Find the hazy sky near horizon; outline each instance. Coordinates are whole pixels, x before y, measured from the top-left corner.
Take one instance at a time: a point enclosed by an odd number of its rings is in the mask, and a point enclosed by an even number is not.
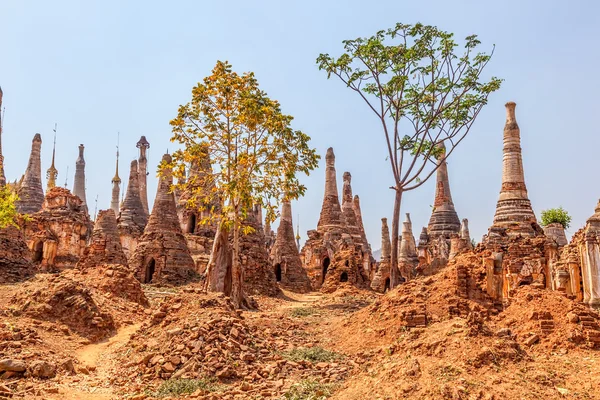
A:
[[[455,33],[457,40],[474,33],[479,35],[484,52],[497,45],[487,72],[505,79],[501,90],[493,94],[469,134],[448,161],[453,200],[460,218],[469,218],[472,237],[479,241],[492,221],[501,182],[504,103],[515,100],[521,133],[526,181],[536,216],[544,209],[563,205],[573,216],[572,235],[594,211],[600,192],[598,165],[600,144],[597,95],[600,85],[598,41],[600,5],[593,1],[430,1],[426,3],[411,1],[212,1],[20,1],[0,0],[0,80],[6,109],[2,141],[7,179],[18,179],[26,168],[33,134],[42,133],[42,175],[51,163],[53,124],[58,123],[56,158],[60,184],[72,189],[79,142],[85,145],[87,199],[91,213],[97,196],[99,209],[109,208],[117,138],[120,133],[122,191],[126,189],[130,161],[137,157],[136,141],[144,134],[149,140],[149,200],[153,203],[156,187],[155,169],[163,152],[174,149],[169,122],[176,114],[178,106],[189,101],[191,88],[210,73],[217,60],[228,60],[238,72],[253,71],[266,93],[281,102],[284,112],[295,116],[294,127],[308,133],[322,157],[320,168],[302,181],[309,187],[306,196],[293,204],[294,225],[300,215],[300,235],[305,239],[307,230],[316,228],[324,190],[324,153],[329,146],[334,147],[340,195],[343,171],[351,171],[354,194],[360,195],[365,227],[373,250],[380,248],[380,218],[391,216],[393,200],[391,172],[386,157],[384,137],[377,119],[356,94],[318,69],[315,60],[319,53],[341,54],[342,40],[372,35],[399,22],[430,24]],[[411,212],[415,237],[429,219],[435,183],[433,178],[420,188],[404,195],[401,213]]]

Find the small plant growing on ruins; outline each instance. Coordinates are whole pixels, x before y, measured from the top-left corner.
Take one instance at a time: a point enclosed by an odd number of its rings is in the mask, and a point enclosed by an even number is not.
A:
[[[573,218],[568,214],[568,212],[561,207],[557,207],[559,208],[554,208],[541,211],[541,225],[546,226],[552,223],[557,223],[562,224],[563,228],[568,229]]]
[[[314,346],[316,347],[304,348],[295,348],[291,350],[281,353],[281,356],[285,359],[296,362],[300,361],[319,362],[329,362],[341,359],[343,357],[341,354],[324,349],[322,347]]]
[[[243,290],[243,272],[240,263],[240,233],[249,234],[253,229],[244,222],[256,206],[266,210],[266,220],[274,222],[279,205],[284,198],[292,200],[304,195],[306,187],[299,182],[297,175],[301,173],[308,175],[318,164],[319,156],[309,146],[310,137],[304,133],[291,127],[293,117],[282,113],[280,104],[261,90],[253,73],[237,74],[227,62],[218,61],[211,74],[193,88],[191,101],[179,107],[177,117],[170,122],[173,135],[171,140],[184,146],[173,154],[173,163],[162,168],[174,168],[174,175],[178,180],[177,188],[192,194],[186,205],[205,216],[201,223],[217,223],[217,231],[206,275],[206,286],[209,291],[226,292],[236,307],[250,306]],[[231,251],[229,243],[230,233],[233,238]],[[223,282],[224,276],[230,276],[227,282]],[[186,170],[194,172],[187,176]]]
[[[193,393],[199,389],[208,392],[216,392],[222,390],[222,385],[214,378],[203,378],[199,379],[171,379],[164,382],[161,385],[153,395],[158,398],[184,395]]]
[[[318,67],[327,73],[328,78],[334,75],[363,100],[377,117],[384,133],[387,159],[390,164],[394,181],[391,189],[395,191],[392,225],[391,273],[390,282],[391,289],[399,284],[398,258],[400,211],[403,193],[418,188],[426,182],[453,152],[456,147],[467,135],[482,109],[487,103],[489,95],[500,88],[501,79],[493,77],[486,81],[483,73],[493,54],[480,53],[477,49],[480,43],[476,35],[467,36],[464,41],[464,51],[458,51],[458,45],[452,34],[431,26],[419,23],[412,25],[398,23],[391,29],[379,31],[371,37],[343,41],[345,52],[336,58],[326,54],[320,54],[317,60]]]
[[[16,219],[18,214],[16,208],[16,201],[18,200],[18,196],[9,186],[5,185],[0,187],[0,228],[5,228],[9,226],[13,226],[17,227]]]
[[[283,394],[283,399],[288,400],[324,400],[332,396],[337,388],[337,384],[327,383],[321,383],[315,380],[310,379],[306,379],[292,385],[287,393]]]
[[[315,308],[309,307],[299,307],[291,310],[290,315],[293,317],[305,317],[314,315],[320,313]]]

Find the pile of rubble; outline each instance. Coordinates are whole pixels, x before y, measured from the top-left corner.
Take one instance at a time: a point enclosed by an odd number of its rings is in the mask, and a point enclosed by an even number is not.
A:
[[[131,339],[127,346],[132,351],[122,359],[123,371],[115,374],[114,383],[129,393],[141,392],[148,387],[155,388],[165,381],[176,379],[216,377],[223,385],[218,398],[244,394],[245,398],[262,397],[271,398],[279,396],[286,392],[294,381],[316,377],[319,381],[334,382],[343,379],[349,372],[349,368],[334,362],[313,363],[305,360],[297,361],[286,360],[283,353],[287,350],[302,345],[301,341],[292,341],[283,336],[292,334],[297,324],[288,319],[285,327],[275,327],[262,324],[248,323],[241,312],[235,310],[229,300],[225,296],[185,293],[161,303],[153,310],[151,318]]]
[[[112,316],[102,310],[93,299],[89,288],[82,283],[62,275],[38,274],[35,278],[22,285],[12,297],[8,311],[13,316],[25,316],[44,321],[53,321],[67,326],[72,331],[92,341],[105,337],[115,330],[115,324]]]
[[[31,262],[30,252],[23,237],[22,231],[15,227],[10,226],[0,230],[0,284],[16,282],[24,280],[32,274],[34,270],[33,266]]]
[[[131,269],[121,264],[110,264],[106,265],[99,265],[92,268],[87,268],[73,274],[76,279],[85,280],[89,286],[113,297],[117,297],[144,306],[148,306],[148,300],[143,291],[141,284],[135,277]]]

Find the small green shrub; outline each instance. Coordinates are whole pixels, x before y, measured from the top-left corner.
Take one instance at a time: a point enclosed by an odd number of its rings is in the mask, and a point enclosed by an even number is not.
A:
[[[173,379],[164,381],[153,396],[160,397],[177,396],[185,394],[190,394],[199,389],[209,392],[213,392],[220,391],[222,386],[213,378],[204,378],[200,379]]]
[[[291,310],[290,315],[293,317],[305,317],[313,315],[318,314],[318,310],[314,308],[310,307],[299,307]]]
[[[555,208],[541,211],[541,225],[546,226],[552,223],[560,223],[565,229],[569,229],[572,218],[568,213],[568,212],[561,207]]]
[[[283,395],[282,399],[287,400],[325,400],[333,394],[337,387],[337,385],[329,383],[330,384],[323,384],[313,380],[304,380],[293,385],[288,392]]]
[[[300,361],[321,362],[328,362],[340,359],[342,356],[341,354],[326,350],[322,348],[317,346],[318,347],[304,348],[296,348],[282,353],[281,356],[285,359],[296,362]]]

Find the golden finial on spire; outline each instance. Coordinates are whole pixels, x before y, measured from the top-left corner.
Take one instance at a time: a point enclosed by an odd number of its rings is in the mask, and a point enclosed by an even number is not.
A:
[[[116,155],[116,170],[115,175],[112,180],[111,182],[120,184],[121,182],[121,180],[118,173],[119,167],[119,140],[120,132],[118,132],[117,150]]]
[[[53,150],[52,157],[52,162],[50,167],[47,171],[47,190],[49,190],[55,187],[56,185],[56,180],[58,173],[58,171],[55,166],[55,151],[56,139],[57,129],[57,125],[55,122],[55,126],[53,130],[54,134]]]

